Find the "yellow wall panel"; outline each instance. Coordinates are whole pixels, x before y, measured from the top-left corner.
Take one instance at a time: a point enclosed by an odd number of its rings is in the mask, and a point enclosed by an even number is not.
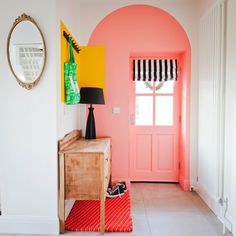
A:
[[[105,89],[105,48],[101,46],[82,46],[80,51],[79,58],[80,66],[78,67],[79,75],[79,86],[82,87],[96,87],[103,88],[104,91]]]

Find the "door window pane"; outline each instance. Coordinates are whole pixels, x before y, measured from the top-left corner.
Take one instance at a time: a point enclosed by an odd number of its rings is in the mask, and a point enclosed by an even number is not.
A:
[[[156,96],[156,111],[155,117],[156,115],[155,121],[155,125],[162,126],[172,126],[173,124],[173,96]]]
[[[137,81],[136,80],[135,85],[136,94],[149,94],[153,93],[153,82],[152,82]]]
[[[152,125],[153,123],[153,97],[151,96],[136,96],[136,125]]]
[[[164,94],[168,93],[173,94],[174,90],[174,81],[166,81],[164,82],[155,82],[155,92],[158,94],[162,94],[160,93]]]

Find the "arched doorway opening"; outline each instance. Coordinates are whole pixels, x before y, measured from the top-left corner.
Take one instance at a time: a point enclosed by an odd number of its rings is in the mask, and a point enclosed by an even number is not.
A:
[[[180,108],[178,141],[178,181],[183,189],[189,190],[189,173],[190,165],[189,160],[190,130],[190,87],[191,55],[191,49],[189,41],[185,31],[175,18],[168,13],[159,8],[147,5],[132,5],[118,9],[111,13],[102,20],[95,28],[89,40],[89,45],[105,46],[106,50],[106,106],[96,108],[96,114],[97,134],[101,136],[107,135],[112,137],[112,151],[113,165],[112,170],[114,180],[125,180],[130,181],[132,168],[130,147],[132,140],[130,129],[131,122],[130,111],[132,95],[131,94],[130,58],[134,55],[178,55],[179,59],[180,82]],[[119,108],[119,114],[113,112],[115,108]],[[151,168],[154,168],[151,160]]]

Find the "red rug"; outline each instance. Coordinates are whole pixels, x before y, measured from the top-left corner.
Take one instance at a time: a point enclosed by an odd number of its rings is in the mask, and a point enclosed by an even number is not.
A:
[[[90,200],[76,200],[66,220],[65,225],[65,230],[76,231],[100,231],[100,201]],[[130,214],[130,199],[129,192],[126,192],[122,197],[118,197],[113,199],[106,199],[105,204],[105,232],[131,232],[133,228],[131,215]]]

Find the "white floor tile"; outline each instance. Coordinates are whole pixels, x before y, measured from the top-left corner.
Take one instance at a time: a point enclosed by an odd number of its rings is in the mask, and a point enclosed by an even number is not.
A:
[[[51,235],[53,234],[20,234],[16,233],[18,234],[14,234],[14,236],[58,236],[55,234]]]
[[[1,233],[0,232],[0,236],[14,236],[14,234]]]
[[[14,234],[14,236],[56,236],[56,234],[52,235],[53,234],[20,234],[16,233],[18,234]]]
[[[105,233],[105,236],[117,236],[115,235],[124,236],[223,236],[222,232],[222,224],[196,193],[186,192],[182,191],[178,184],[140,184],[136,183],[131,185],[131,212],[133,220],[133,232],[129,233]],[[66,231],[65,236],[100,236],[100,232],[72,232]],[[14,235],[12,234],[0,234],[0,236],[32,236],[34,235],[18,234]],[[67,214],[71,206],[70,202],[67,206]],[[232,236],[232,234],[228,233],[224,236]]]
[[[102,235],[98,232],[84,232],[84,236],[100,236]]]
[[[84,232],[74,232],[66,231],[64,235],[65,236],[83,236],[84,234]]]

